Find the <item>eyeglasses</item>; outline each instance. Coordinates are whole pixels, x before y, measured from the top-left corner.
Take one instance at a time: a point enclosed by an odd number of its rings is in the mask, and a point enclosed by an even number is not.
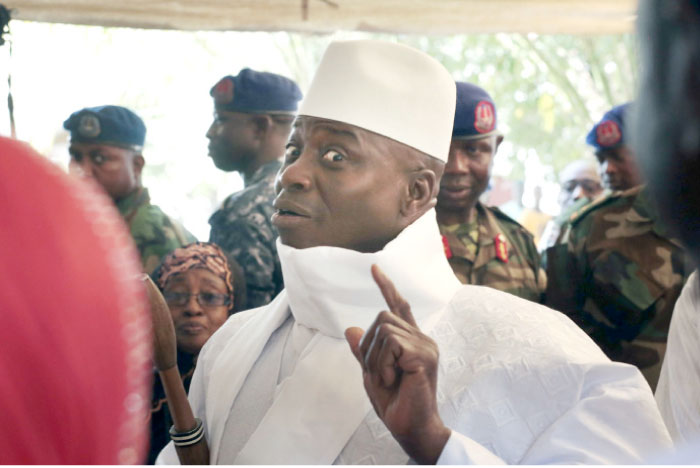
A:
[[[187,304],[191,296],[195,296],[199,305],[203,307],[215,307],[227,305],[230,303],[230,295],[213,293],[202,292],[195,294],[177,292],[165,291],[162,295],[169,306],[183,306]]]

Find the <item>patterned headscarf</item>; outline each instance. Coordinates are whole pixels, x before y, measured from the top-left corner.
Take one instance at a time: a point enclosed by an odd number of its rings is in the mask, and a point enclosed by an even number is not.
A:
[[[186,272],[194,268],[201,268],[210,271],[221,278],[226,285],[230,300],[229,307],[232,308],[234,301],[234,294],[233,275],[226,256],[219,246],[213,243],[201,242],[195,242],[176,249],[164,258],[159,269],[159,274],[157,278],[158,285],[162,290],[167,283],[168,279],[174,275]]]

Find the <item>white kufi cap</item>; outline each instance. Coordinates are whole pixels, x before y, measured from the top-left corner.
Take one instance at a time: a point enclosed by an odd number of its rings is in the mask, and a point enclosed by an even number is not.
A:
[[[438,61],[424,53],[404,45],[372,40],[332,42],[327,48],[299,110],[299,115],[309,116],[337,121],[356,126],[387,137],[414,148],[443,161],[447,162],[455,113],[456,85],[450,74]]]

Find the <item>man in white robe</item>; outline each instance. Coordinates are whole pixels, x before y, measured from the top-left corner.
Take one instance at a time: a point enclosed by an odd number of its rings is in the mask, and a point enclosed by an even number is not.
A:
[[[213,464],[283,464],[526,463],[636,463],[671,444],[648,385],[635,367],[610,361],[591,340],[564,315],[505,293],[479,286],[462,286],[453,275],[445,256],[433,208],[450,143],[455,104],[455,84],[448,72],[432,58],[405,46],[375,41],[334,42],[325,53],[299,114],[277,182],[274,221],[280,233],[278,246],[286,288],[269,306],[233,315],[211,338],[200,353],[189,396],[195,414],[203,420]],[[160,462],[176,462],[171,445],[161,455]]]
[[[682,444],[700,440],[700,279],[696,270],[689,278],[674,308],[669,333],[668,346],[655,396],[663,418],[675,443]],[[696,461],[700,461],[700,455]]]

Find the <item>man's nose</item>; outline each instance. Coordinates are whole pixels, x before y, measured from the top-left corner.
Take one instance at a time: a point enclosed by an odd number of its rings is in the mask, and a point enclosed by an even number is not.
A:
[[[72,160],[69,165],[69,172],[78,176],[83,177],[94,178],[94,167],[90,162],[86,160],[79,161]]]
[[[305,158],[303,154],[291,163],[282,167],[277,176],[275,185],[278,193],[283,189],[294,191],[301,191],[306,190],[312,186],[312,169],[309,156]]]
[[[452,150],[450,152],[447,164],[445,166],[445,173],[462,174],[467,174],[470,172],[468,158],[466,154],[462,151],[458,150]]]
[[[214,121],[210,126],[207,131],[206,134],[206,138],[211,139],[215,137],[218,130],[218,125],[216,121]]]
[[[607,158],[603,163],[601,168],[603,173],[606,174],[612,174],[617,172],[617,166],[609,160]]]
[[[577,184],[572,192],[571,198],[575,201],[586,196],[586,194],[584,190],[583,189],[581,184]]]

